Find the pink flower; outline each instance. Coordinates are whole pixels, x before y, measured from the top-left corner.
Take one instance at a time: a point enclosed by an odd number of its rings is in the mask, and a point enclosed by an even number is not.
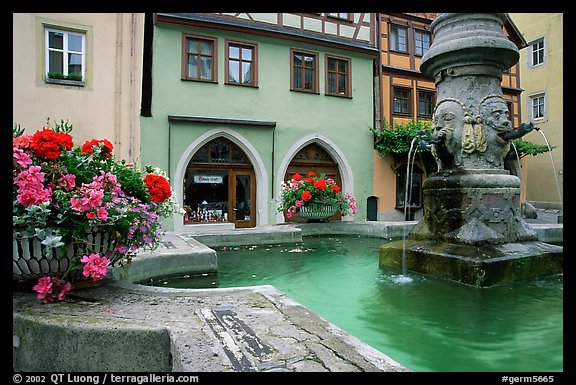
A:
[[[83,275],[86,277],[90,276],[94,281],[100,280],[105,277],[110,260],[105,257],[100,257],[99,253],[95,253],[88,256],[84,255],[80,261],[85,264],[83,270]]]
[[[97,214],[98,218],[104,221],[106,221],[108,218],[108,212],[102,206],[100,209],[99,207]]]
[[[68,294],[71,290],[71,283],[67,282],[63,280],[54,278],[53,280],[56,284],[58,289],[56,298],[61,301],[65,299]]]
[[[92,211],[89,212],[88,213],[87,211],[86,216],[88,219],[92,219],[96,218],[96,213],[95,213]]]
[[[52,293],[52,282],[50,277],[41,277],[38,281],[38,283],[31,288],[38,293],[36,298],[44,300]]]
[[[49,188],[44,188],[43,182],[45,174],[40,172],[41,168],[40,166],[32,166],[27,170],[25,170],[19,173],[14,182],[14,184],[19,187],[17,191],[18,192],[17,201],[25,207],[51,201],[52,190]]]
[[[102,184],[96,181],[89,184],[84,184],[80,187],[79,192],[79,196],[77,195],[71,198],[70,199],[72,209],[77,211],[82,212],[99,207],[102,203],[104,195],[104,191],[102,189]]]
[[[21,136],[14,138],[13,139],[13,147],[16,148],[28,148],[30,145],[32,139],[32,135],[21,135]]]
[[[19,148],[14,147],[13,150],[13,157],[21,167],[25,168],[32,164],[32,161],[29,155],[25,152]]]
[[[60,182],[62,188],[68,191],[69,191],[75,187],[75,183],[76,175],[72,174],[67,174],[63,176],[61,181]]]
[[[296,207],[302,207],[304,205],[304,201],[302,200],[296,200],[295,203]]]
[[[38,293],[37,296],[38,299],[42,299],[42,303],[54,302],[56,299],[61,301],[65,299],[71,289],[71,285],[70,283],[58,278],[45,276],[46,277],[41,277],[36,285],[34,285],[32,289]]]

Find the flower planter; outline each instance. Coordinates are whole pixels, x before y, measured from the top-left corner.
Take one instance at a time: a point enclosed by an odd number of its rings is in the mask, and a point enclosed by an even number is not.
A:
[[[300,207],[296,215],[303,219],[310,221],[319,220],[325,220],[330,217],[334,215],[338,211],[336,207],[329,205],[308,205]]]
[[[66,249],[66,254],[59,257],[62,248],[53,249],[41,244],[41,240],[35,237],[29,238],[13,238],[13,281],[23,282],[35,280],[43,276],[53,275],[60,276],[67,270],[71,260],[74,256],[88,254],[97,252],[102,254],[109,250],[113,250],[115,242],[114,237],[107,233],[95,233],[87,235],[86,241],[90,243],[91,247],[88,251],[81,244],[70,244],[61,247]],[[66,279],[72,282],[86,280],[87,278],[82,275],[82,268],[80,267],[68,272]],[[122,257],[114,255],[110,265],[118,262]]]

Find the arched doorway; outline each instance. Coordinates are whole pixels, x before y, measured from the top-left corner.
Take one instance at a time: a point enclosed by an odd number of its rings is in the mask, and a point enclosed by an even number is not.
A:
[[[326,177],[331,178],[340,186],[342,186],[341,178],[338,165],[332,158],[328,152],[321,147],[318,143],[310,143],[295,154],[287,168],[286,172],[284,176],[284,180],[289,180],[293,175],[297,173],[304,176],[311,171],[316,173],[317,175],[324,174]],[[338,212],[333,216],[328,219],[332,220],[340,220],[342,215]],[[289,222],[294,220],[285,217],[285,221]]]
[[[199,148],[188,163],[184,176],[184,188],[183,200],[186,211],[184,218],[184,224],[211,223],[221,223],[225,222],[234,223],[236,228],[255,227],[256,223],[256,184],[253,166],[240,147],[224,137],[217,137]]]

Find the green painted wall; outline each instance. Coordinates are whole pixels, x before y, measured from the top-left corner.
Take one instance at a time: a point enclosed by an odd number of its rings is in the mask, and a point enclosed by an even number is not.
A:
[[[313,133],[318,133],[328,138],[343,152],[351,167],[354,178],[354,194],[358,201],[358,212],[354,219],[363,220],[366,216],[366,198],[373,194],[373,137],[369,130],[373,120],[373,83],[372,56],[287,40],[223,31],[196,28],[157,25],[154,31],[152,77],[152,117],[142,117],[141,127],[142,131],[141,146],[142,163],[155,165],[170,171],[170,179],[179,178],[174,173],[179,160],[190,143],[209,130],[219,127],[225,127],[234,130],[246,138],[258,151],[266,169],[270,184],[274,179],[274,186],[270,185],[266,199],[271,208],[268,213],[268,223],[276,223],[276,213],[272,199],[281,181],[278,176],[278,167],[283,157],[296,142]],[[181,48],[183,32],[218,38],[218,84],[181,80]],[[224,45],[226,39],[258,44],[258,88],[224,85]],[[303,49],[319,53],[320,94],[309,94],[290,91],[290,48]],[[352,58],[352,98],[343,98],[324,95],[324,54]],[[272,127],[239,126],[190,123],[169,123],[168,115],[195,116],[229,119],[276,121],[274,170],[272,170]]]

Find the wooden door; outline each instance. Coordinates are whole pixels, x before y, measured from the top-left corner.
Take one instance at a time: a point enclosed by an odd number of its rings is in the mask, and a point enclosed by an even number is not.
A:
[[[234,222],[236,228],[256,227],[256,193],[255,176],[253,170],[230,170],[230,194],[229,192],[230,222]]]

